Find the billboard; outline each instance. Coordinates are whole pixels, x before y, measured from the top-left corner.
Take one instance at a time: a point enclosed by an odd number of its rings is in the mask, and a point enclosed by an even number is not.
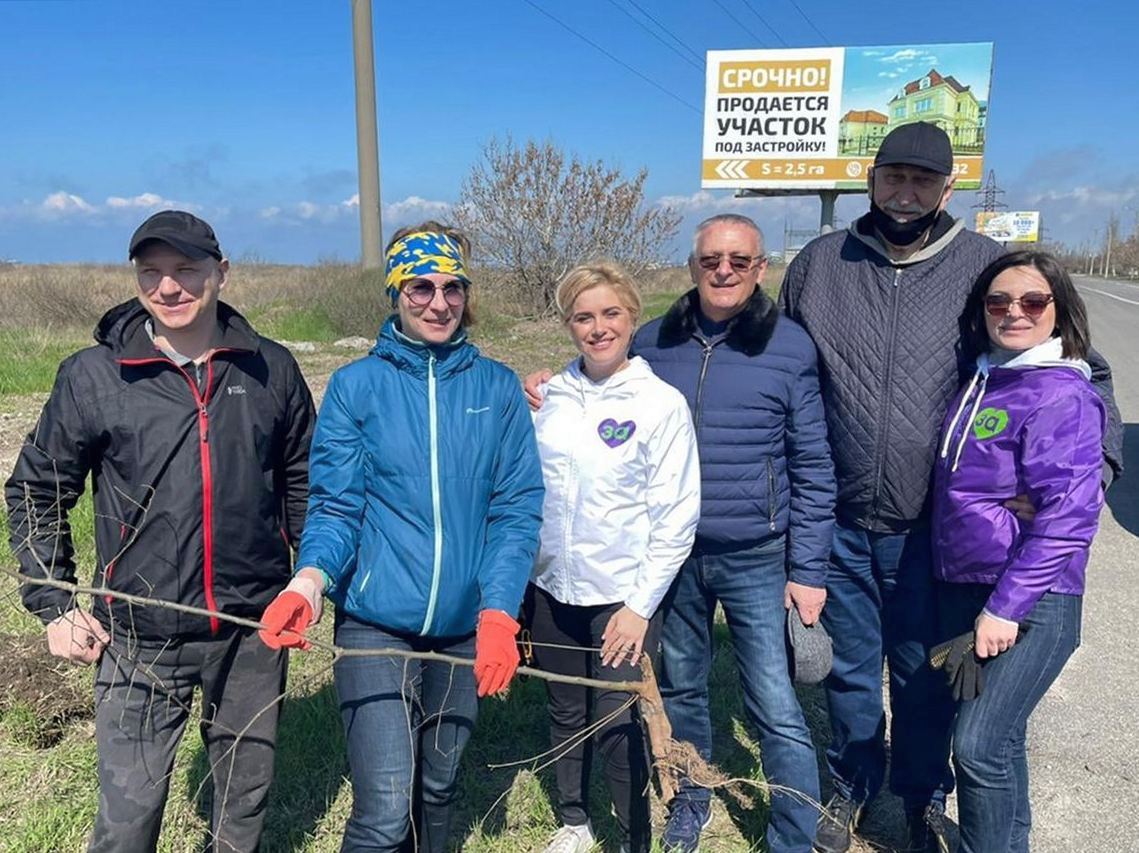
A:
[[[1040,215],[1038,211],[1001,211],[997,212],[977,212],[975,230],[999,242],[1038,242]]]
[[[981,185],[993,50],[992,42],[907,46],[711,51],[707,52],[702,179],[702,188],[811,189],[854,189],[866,186],[866,172],[885,134],[901,124],[924,120],[943,127],[952,139],[957,189],[977,189]]]

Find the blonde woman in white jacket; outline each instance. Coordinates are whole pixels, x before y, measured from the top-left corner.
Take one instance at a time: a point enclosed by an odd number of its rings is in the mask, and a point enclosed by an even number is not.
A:
[[[690,411],[682,394],[655,376],[645,361],[627,354],[641,309],[640,293],[626,272],[611,262],[575,267],[557,287],[557,306],[580,355],[544,388],[544,404],[534,417],[546,489],[539,555],[524,607],[538,665],[547,670],[608,680],[636,680],[641,653],[656,655],[659,631],[658,607],[693,544],[700,504],[699,462]],[[618,714],[588,740],[568,751],[556,764],[558,800],[555,811],[562,825],[546,849],[547,853],[584,853],[596,844],[589,818],[589,769],[594,748],[600,755],[615,813],[622,832],[622,851],[643,853],[651,848],[651,829],[647,796],[648,768],[639,723],[631,707]],[[626,693],[547,683],[552,739],[555,749],[592,723],[614,714],[629,698]]]

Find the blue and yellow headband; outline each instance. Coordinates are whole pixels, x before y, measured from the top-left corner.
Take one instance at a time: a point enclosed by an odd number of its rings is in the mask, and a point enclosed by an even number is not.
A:
[[[401,287],[408,280],[434,273],[453,275],[470,285],[461,249],[457,241],[444,234],[435,232],[417,232],[408,235],[395,242],[388,251],[385,260],[386,275],[385,284],[394,304],[398,298]]]

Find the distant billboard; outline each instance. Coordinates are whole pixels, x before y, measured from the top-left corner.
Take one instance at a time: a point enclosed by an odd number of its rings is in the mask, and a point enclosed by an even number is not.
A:
[[[1013,212],[1002,211],[998,212],[977,212],[976,217],[975,230],[999,242],[1038,242],[1040,215],[1039,211],[1019,211]]]
[[[992,42],[980,43],[906,46],[709,51],[707,55],[702,178],[703,188],[850,189],[865,187],[866,173],[883,138],[893,127],[917,121],[933,122],[946,130],[952,140],[957,189],[977,189],[981,184],[993,50]]]

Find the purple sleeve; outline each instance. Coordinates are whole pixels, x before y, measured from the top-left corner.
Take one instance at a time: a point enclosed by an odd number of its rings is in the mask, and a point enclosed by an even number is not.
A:
[[[1032,521],[1021,523],[1021,541],[985,606],[991,614],[1019,623],[1066,569],[1072,556],[1089,547],[1098,526],[1098,515],[1103,502],[1101,481],[1104,410],[1098,398],[1086,393],[1069,393],[1046,403],[1028,418],[1022,430],[1020,466],[1023,485],[1037,513]]]

